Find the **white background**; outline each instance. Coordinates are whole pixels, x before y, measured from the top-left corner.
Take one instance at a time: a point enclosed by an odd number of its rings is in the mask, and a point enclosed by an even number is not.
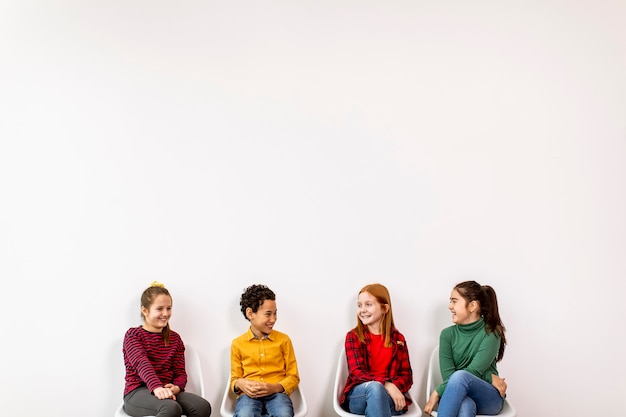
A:
[[[521,416],[621,416],[626,384],[622,345],[626,235],[626,165],[626,2],[583,0],[575,1],[246,1],[242,2],[84,1],[1,1],[0,6],[0,274],[2,282],[1,415],[111,417],[123,390],[121,340],[128,327],[139,325],[139,295],[153,279],[166,283],[174,298],[173,328],[200,351],[215,417],[227,375],[229,342],[248,326],[238,310],[239,294],[251,283],[265,283],[277,292],[278,328],[293,337],[310,417],[332,417],[331,394],[336,358],[346,332],[355,324],[356,293],[365,283],[381,282],[390,288],[397,326],[407,336],[420,406],[425,403],[426,362],[441,329],[451,323],[446,303],[454,283],[471,278],[496,288],[510,345],[499,368],[509,383],[509,399]]]

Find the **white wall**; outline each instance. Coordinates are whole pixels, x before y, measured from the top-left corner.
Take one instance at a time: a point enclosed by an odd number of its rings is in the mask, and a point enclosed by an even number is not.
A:
[[[500,369],[509,383],[509,398],[521,416],[590,415],[618,416],[626,386],[622,344],[626,326],[619,312],[624,296],[626,109],[625,2],[583,0],[576,2],[356,2],[22,2],[3,1],[0,6],[0,270],[4,291],[0,403],[3,415],[110,416],[121,398],[123,372],[120,345],[125,329],[139,324],[138,296],[154,278],[167,284],[174,298],[173,328],[201,352],[215,417],[227,374],[229,341],[247,328],[238,311],[239,294],[250,283],[266,283],[278,293],[279,328],[294,340],[311,417],[332,416],[331,393],[335,359],[346,331],[353,326],[356,294],[363,284],[379,281],[391,288],[397,325],[407,336],[415,375],[415,390],[423,406],[426,361],[441,329],[450,323],[446,306],[451,286],[470,277],[497,288],[510,343]]]

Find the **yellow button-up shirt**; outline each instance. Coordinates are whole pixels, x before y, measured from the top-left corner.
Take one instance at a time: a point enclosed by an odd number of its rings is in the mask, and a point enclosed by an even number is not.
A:
[[[242,378],[270,383],[279,383],[284,388],[284,392],[289,395],[296,389],[299,383],[299,376],[295,354],[291,340],[286,334],[274,330],[268,335],[259,340],[249,328],[248,331],[233,340],[231,346],[231,372],[230,387],[233,391],[236,380]]]

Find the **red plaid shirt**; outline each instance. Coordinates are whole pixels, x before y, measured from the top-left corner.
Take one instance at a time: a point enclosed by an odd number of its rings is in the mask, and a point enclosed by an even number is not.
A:
[[[360,342],[354,329],[347,333],[345,341],[345,348],[349,373],[343,393],[340,399],[340,404],[344,405],[347,393],[355,386],[370,381],[377,381],[383,384],[387,381],[392,382],[400,391],[404,393],[407,400],[407,405],[411,404],[411,399],[407,394],[413,383],[412,376],[412,369],[410,363],[408,350],[404,336],[396,329],[392,327],[391,334],[391,341],[393,344],[392,360],[391,360],[386,378],[377,377],[369,372],[369,356],[368,345],[371,339],[370,333],[365,328],[365,343]]]

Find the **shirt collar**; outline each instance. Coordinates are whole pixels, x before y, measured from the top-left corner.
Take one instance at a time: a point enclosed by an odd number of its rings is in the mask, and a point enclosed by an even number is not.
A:
[[[251,329],[249,326],[248,332],[249,340],[253,340],[256,339],[256,340],[267,339],[272,340],[271,336],[270,338],[271,333],[269,334],[264,334],[262,338],[257,337]]]

